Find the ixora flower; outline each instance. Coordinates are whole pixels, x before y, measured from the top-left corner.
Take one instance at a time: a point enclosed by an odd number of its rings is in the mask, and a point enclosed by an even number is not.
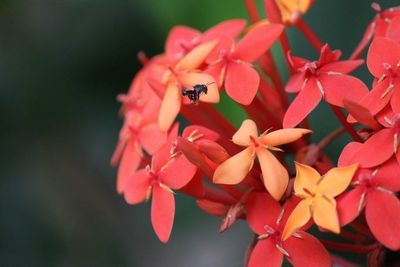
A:
[[[283,207],[267,193],[252,193],[249,197],[246,204],[246,213],[248,224],[257,236],[257,242],[251,252],[247,267],[254,267],[265,266],[278,267],[282,265],[284,256],[292,264],[297,267],[317,266],[322,267],[327,266],[332,266],[332,262],[328,253],[320,241],[316,238],[302,230],[297,230],[296,233],[287,238],[286,240],[282,239],[282,234],[284,226],[297,201],[293,199],[288,200]]]
[[[266,0],[264,2],[266,6],[271,2],[275,2],[279,9],[281,16],[281,18],[282,22],[289,25],[296,24],[299,19],[304,14],[308,11],[312,4],[313,4],[314,0],[278,0],[274,1]],[[266,8],[268,12],[268,10],[270,8]]]
[[[400,250],[400,202],[395,193],[400,192],[400,166],[394,157],[379,167],[367,169],[359,169],[354,177],[352,184],[353,189],[342,194],[337,201],[337,206],[340,224],[343,226],[353,221],[361,212],[365,206],[365,215],[367,223],[373,234],[383,245],[393,250]],[[361,143],[353,142],[348,144],[342,153],[339,159],[339,166],[345,166],[354,163],[352,155],[356,151],[363,145]]]
[[[152,196],[151,215],[151,221],[155,232],[160,240],[164,243],[168,241],[172,230],[175,212],[175,203],[173,190],[181,189],[190,182],[196,173],[197,167],[191,163],[181,154],[171,154],[171,144],[167,144],[152,157],[151,165],[147,165],[146,168],[139,170],[129,177],[124,194],[126,202],[133,205],[146,201]]]
[[[358,167],[358,164],[354,164],[347,167],[343,167],[333,168],[322,176],[313,168],[296,162],[296,169],[297,173],[294,183],[294,187],[295,195],[303,200],[298,204],[289,217],[284,229],[282,239],[285,240],[291,236],[295,231],[303,226],[312,218],[317,226],[335,233],[340,233],[340,227],[336,207],[335,197],[344,192],[349,185]]]
[[[254,27],[235,45],[233,38],[225,38],[225,46],[219,47],[219,52],[216,58],[210,60],[210,66],[207,72],[213,75],[218,82],[220,87],[224,84],[226,92],[232,99],[241,104],[245,105],[249,105],[253,100],[256,95],[260,80],[258,72],[251,64],[270,48],[283,31],[283,25],[277,24],[262,24]]]
[[[345,74],[352,71],[362,64],[363,60],[347,60],[339,61],[341,53],[339,50],[332,51],[327,44],[322,47],[319,60],[311,62],[305,59],[288,55],[292,67],[298,71],[292,75],[285,88],[286,92],[298,94],[287,110],[283,122],[283,128],[289,128],[294,127],[300,123],[319,103],[323,97],[329,103],[336,106],[343,107],[343,99],[357,101],[363,97],[368,93],[367,87],[359,79]]]
[[[199,100],[203,102],[212,103],[219,103],[219,95],[218,88],[212,76],[208,74],[202,73],[197,70],[217,44],[218,40],[214,40],[201,44],[192,50],[175,65],[175,67],[170,69],[164,74],[163,81],[167,87],[165,91],[160,109],[159,117],[158,121],[160,129],[164,131],[167,131],[173,123],[176,117],[180,111],[183,100],[183,96],[181,94],[182,88],[191,88],[195,85],[200,84],[209,84],[207,94],[201,94]]]
[[[245,178],[252,168],[254,163],[255,158],[257,155],[262,171],[264,184],[269,193],[277,200],[281,198],[287,188],[289,177],[287,170],[270,151],[282,151],[278,146],[296,141],[304,135],[312,132],[311,130],[298,128],[277,130],[269,133],[268,130],[259,136],[256,124],[251,120],[245,120],[239,129],[231,139],[235,144],[246,147],[243,151],[228,159],[218,166],[214,174],[213,179],[214,183],[227,184],[236,184],[240,182]]]

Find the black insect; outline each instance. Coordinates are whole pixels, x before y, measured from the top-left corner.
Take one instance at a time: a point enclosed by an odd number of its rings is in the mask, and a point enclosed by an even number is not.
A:
[[[214,83],[213,81],[212,83],[204,84],[200,84],[194,85],[192,89],[185,89],[187,88],[182,89],[182,95],[188,97],[192,103],[198,103],[201,93],[207,94],[208,90],[208,88],[207,86]]]

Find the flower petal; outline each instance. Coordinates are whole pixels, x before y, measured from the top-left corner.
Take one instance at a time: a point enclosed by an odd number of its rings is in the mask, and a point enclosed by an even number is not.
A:
[[[349,185],[354,175],[358,168],[358,164],[354,164],[349,166],[343,167],[339,167],[333,168],[326,173],[322,178],[322,180],[318,183],[317,188],[317,192],[333,198],[345,191]]]
[[[246,34],[238,44],[236,47],[234,54],[235,57],[243,61],[250,63],[254,61],[259,57],[267,50],[268,50],[281,34],[284,29],[284,26],[279,24],[262,24],[255,27]]]
[[[232,140],[235,144],[242,146],[249,146],[251,141],[250,136],[254,137],[255,139],[258,135],[258,133],[257,126],[253,120],[247,119],[242,122],[242,123],[240,127],[237,132],[233,135]]]
[[[186,127],[183,132],[182,135],[183,138],[187,138],[191,135],[193,134],[195,136],[201,136],[200,139],[203,140],[208,139],[206,140],[216,141],[219,139],[220,135],[216,132],[200,125],[190,125]]]
[[[378,241],[388,248],[392,250],[400,250],[400,203],[399,199],[395,196],[391,194],[384,192],[376,191],[372,191],[367,194],[366,213],[366,217],[368,225],[371,231]]]
[[[193,49],[183,58],[179,61],[175,67],[175,71],[180,72],[178,71],[187,70],[194,70],[200,67],[200,66],[215,47],[217,45],[218,41],[219,40],[213,40],[199,45]]]
[[[391,159],[387,161],[378,168],[378,171],[374,177],[372,178],[375,183],[384,188],[393,192],[400,192],[400,176],[399,178],[400,170],[400,166],[395,157],[392,157]]]
[[[367,65],[369,70],[376,78],[380,78],[383,74],[387,73],[387,69],[385,69],[385,65],[387,64],[393,67],[400,61],[400,45],[393,41],[387,38],[377,37],[372,42],[369,48],[367,59]]]
[[[398,43],[400,43],[400,18],[399,16],[395,16],[397,17],[392,18],[389,26],[386,33],[386,37]]]
[[[400,89],[398,84],[394,89],[393,87],[393,94],[391,98],[391,106],[394,112],[396,113],[400,113]],[[400,82],[399,80],[398,83]]]
[[[118,168],[117,179],[117,192],[121,194],[126,188],[126,184],[129,177],[135,173],[141,161],[141,156],[138,150],[139,148],[135,138],[131,138],[128,142],[125,148]]]
[[[220,164],[215,171],[213,177],[213,182],[219,184],[236,184],[240,182],[244,179],[251,169],[253,165],[255,156],[251,147],[247,148]]]
[[[358,186],[354,189],[344,193],[337,199],[337,208],[340,225],[342,226],[346,225],[351,222],[358,216],[360,212],[359,207],[361,199],[361,197],[364,191],[363,187]]]
[[[142,127],[141,128],[140,133],[139,131],[138,141],[141,145],[146,151],[148,153],[151,155],[155,153],[158,150],[166,143],[167,139],[167,135],[166,133],[161,131],[157,123],[153,123]]]
[[[145,201],[148,195],[151,184],[152,177],[147,173],[145,169],[142,169],[132,175],[128,178],[126,183],[126,187],[124,191],[124,196],[125,200],[127,203],[132,205],[140,203]]]
[[[178,87],[175,82],[171,82],[168,87],[166,91],[161,105],[159,114],[158,121],[159,126],[162,131],[167,131],[171,126],[179,113],[181,106],[182,101],[180,92]]]
[[[320,72],[336,72],[344,74],[350,73],[351,72],[360,66],[364,63],[364,60],[341,60],[343,61],[338,61],[326,64],[319,69]]]
[[[173,189],[179,189],[186,185],[194,176],[197,170],[197,166],[191,163],[184,155],[180,155],[175,159],[172,162],[169,166],[164,169],[159,173],[159,177],[160,181],[169,187]]]
[[[305,72],[297,72],[299,73],[294,73],[290,78],[288,82],[285,87],[285,91],[291,93],[298,93],[302,88],[303,87],[306,80],[305,77]]]
[[[232,62],[227,65],[227,71],[225,79],[225,89],[227,94],[234,100],[239,103],[243,105],[249,105],[253,100],[256,95],[260,80],[258,72],[251,66],[245,63],[240,63]]]
[[[338,160],[338,165],[339,167],[346,166],[350,165],[356,162],[354,159],[354,158],[356,154],[363,144],[358,142],[350,142],[344,147]]]
[[[288,185],[289,177],[288,173],[286,169],[275,157],[271,152],[264,148],[260,148],[256,150],[258,160],[259,160],[262,172],[264,185],[273,198],[279,201],[282,197],[286,190]]]
[[[318,88],[314,79],[308,81],[304,88],[301,90],[289,107],[286,112],[283,121],[283,128],[293,128],[306,118],[309,113],[318,105],[322,98],[322,94]]]
[[[354,77],[348,75],[342,74],[323,74],[318,77],[322,85],[323,89],[325,93],[325,100],[329,103],[338,106],[343,107],[343,99],[350,100],[356,102],[360,100],[363,97],[367,95],[369,91],[365,84],[360,80]]]
[[[168,242],[172,229],[174,220],[175,210],[175,205],[174,196],[172,192],[163,188],[158,185],[154,185],[152,195],[151,216],[151,221],[155,232],[161,242],[166,243]]]
[[[165,46],[165,50],[167,55],[172,58],[177,59],[181,58],[184,55],[185,51],[184,44],[189,44],[193,41],[192,40],[199,36],[200,36],[200,32],[192,28],[184,26],[174,26],[176,27],[172,28],[168,35]]]
[[[290,215],[287,221],[284,229],[282,235],[282,240],[284,241],[287,239],[295,232],[303,226],[310,220],[311,216],[311,207],[312,201],[311,197],[306,199],[302,200],[296,207]]]
[[[269,238],[258,241],[251,253],[247,267],[281,267],[283,260],[283,255],[275,246],[276,244],[273,239]]]
[[[313,189],[319,180],[320,180],[321,176],[315,169],[309,166],[295,162],[296,170],[296,176],[294,182],[294,190],[296,195],[306,197],[304,196],[308,196],[308,193],[303,189],[307,189],[311,193]]]
[[[216,216],[225,216],[225,215],[228,211],[228,206],[221,203],[212,201],[205,199],[200,199],[196,201],[196,204],[205,212],[211,215]]]
[[[236,38],[243,30],[246,25],[246,20],[242,19],[231,19],[222,22],[214,26],[205,32],[204,33],[202,37],[205,40],[210,40],[219,36],[223,34],[232,38]]]
[[[278,202],[274,199],[267,193],[251,193],[246,202],[246,218],[249,225],[252,230],[258,235],[265,234],[265,230],[264,226],[267,225],[274,227],[279,216],[281,211],[281,207]]]
[[[200,140],[199,142],[198,140],[199,150],[203,153],[212,161],[218,164],[228,159],[229,158],[229,154],[228,153],[222,146],[217,143],[213,141],[207,140]]]
[[[284,128],[286,129],[282,129],[271,132],[259,138],[260,141],[265,145],[274,147],[293,142],[299,139],[304,135],[312,132],[312,131],[308,129],[298,128]]]
[[[283,242],[282,247],[289,253],[290,257],[287,257],[288,261],[294,266],[299,267],[306,267],[313,266],[324,267],[328,267],[332,266],[332,261],[329,254],[323,245],[318,239],[311,235],[307,233],[302,231],[298,231],[298,234],[302,237],[300,238],[292,237]]]
[[[318,196],[313,199],[312,212],[313,210],[313,217],[315,224],[324,229],[329,230],[335,233],[340,233],[340,228],[339,221],[336,209],[336,203],[333,198],[325,197],[320,197]]]
[[[218,87],[214,79],[211,75],[204,73],[189,72],[179,76],[179,80],[185,88],[192,88],[196,85],[202,84],[207,85],[207,93],[201,93],[200,96],[199,100],[203,102],[210,103],[218,103],[220,100],[219,92]]]
[[[390,158],[393,154],[393,133],[392,129],[382,129],[370,137],[361,147],[358,151],[355,156],[355,160],[360,163],[360,166],[367,168],[376,166],[384,162]]]

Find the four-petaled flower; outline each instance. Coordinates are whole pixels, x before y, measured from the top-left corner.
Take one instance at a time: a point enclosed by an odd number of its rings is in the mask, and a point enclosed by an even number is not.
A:
[[[269,193],[277,200],[281,199],[287,187],[289,178],[287,170],[270,151],[282,151],[278,146],[296,141],[304,135],[312,132],[311,130],[298,128],[276,130],[272,132],[267,131],[259,136],[256,124],[251,120],[245,120],[238,131],[234,135],[232,139],[235,144],[246,147],[243,151],[228,159],[218,166],[214,174],[213,179],[214,183],[229,184],[236,184],[242,181],[251,170],[256,156],[258,157],[262,172],[264,185]]]
[[[312,218],[317,225],[322,228],[336,233],[340,233],[340,227],[336,207],[335,197],[342,193],[349,185],[358,167],[358,163],[347,167],[341,167],[333,168],[322,176],[313,168],[296,162],[296,177],[294,183],[294,187],[295,195],[303,200],[298,204],[289,217],[283,232],[283,240],[289,238],[295,231],[303,226]]]

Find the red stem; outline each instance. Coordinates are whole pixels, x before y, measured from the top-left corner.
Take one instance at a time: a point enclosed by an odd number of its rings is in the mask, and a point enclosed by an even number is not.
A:
[[[321,49],[323,45],[323,44],[316,34],[315,34],[302,18],[299,18],[296,24],[296,25],[301,32],[303,33],[306,38],[315,49],[319,52]]]
[[[245,0],[244,2],[251,20],[252,22],[256,22],[260,20],[260,18],[254,0]]]
[[[348,123],[345,116],[342,112],[340,108],[336,106],[329,104],[330,107],[335,114],[336,116],[347,131],[353,139],[355,141],[359,142],[363,142],[363,140],[354,129],[351,124]]]

